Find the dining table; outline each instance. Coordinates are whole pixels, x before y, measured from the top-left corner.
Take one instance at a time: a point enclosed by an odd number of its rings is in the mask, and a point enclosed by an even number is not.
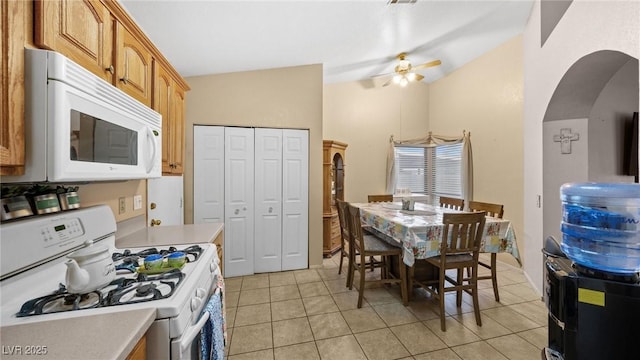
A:
[[[387,242],[403,247],[403,262],[408,266],[413,266],[416,259],[423,259],[440,255],[443,229],[443,214],[448,213],[461,213],[462,211],[444,208],[428,204],[415,202],[413,210],[403,209],[402,202],[380,202],[378,203],[356,203],[352,204],[360,209],[361,221],[372,231]],[[508,253],[512,255],[521,267],[522,265],[512,224],[508,219],[494,218],[487,215],[480,248],[480,253]]]

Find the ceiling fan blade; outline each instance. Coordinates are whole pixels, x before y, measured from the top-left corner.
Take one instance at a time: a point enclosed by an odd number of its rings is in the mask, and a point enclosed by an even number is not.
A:
[[[418,70],[430,67],[441,65],[441,61],[439,60],[435,60],[433,61],[419,65],[412,67],[413,70]]]
[[[393,78],[391,78],[383,84],[382,87],[385,87],[389,85],[393,80]]]
[[[392,73],[385,73],[371,76],[371,78],[377,78],[381,77],[390,76],[395,74],[395,72],[390,72]]]
[[[421,81],[423,78],[424,80],[424,76],[420,74],[416,74],[415,82],[416,81]]]

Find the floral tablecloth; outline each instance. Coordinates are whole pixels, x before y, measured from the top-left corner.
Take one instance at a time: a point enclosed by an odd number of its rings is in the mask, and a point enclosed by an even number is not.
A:
[[[404,263],[409,266],[413,266],[415,259],[422,259],[439,255],[443,228],[442,218],[445,212],[460,212],[421,203],[415,203],[414,211],[402,210],[401,203],[382,202],[384,203],[358,203],[353,205],[359,207],[363,224],[369,225],[376,231],[384,235],[383,237],[402,245],[404,249]],[[509,220],[487,217],[484,230],[480,252],[493,253],[504,252],[509,253],[521,264],[514,231]]]

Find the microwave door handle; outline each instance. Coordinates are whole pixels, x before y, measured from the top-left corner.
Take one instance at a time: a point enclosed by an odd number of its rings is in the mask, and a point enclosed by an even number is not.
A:
[[[151,139],[152,149],[152,155],[149,160],[149,163],[147,167],[147,173],[151,172],[154,166],[154,159],[156,158],[157,146],[157,145],[154,133],[151,129],[150,127],[146,127],[147,131],[147,136]]]
[[[190,346],[194,339],[199,333],[209,319],[210,313],[208,312],[204,312],[201,317],[194,326],[187,330],[183,335],[179,345],[181,354]]]

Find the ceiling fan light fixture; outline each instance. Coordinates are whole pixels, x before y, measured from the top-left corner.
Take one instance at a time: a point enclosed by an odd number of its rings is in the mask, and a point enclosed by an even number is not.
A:
[[[393,78],[393,82],[396,84],[400,84],[401,80],[404,76],[402,75],[396,74]]]
[[[399,85],[402,87],[404,87],[408,85],[409,81],[406,76],[403,75],[399,82]]]
[[[416,73],[411,72],[406,75],[406,76],[408,80],[408,81],[412,82],[416,80]]]

